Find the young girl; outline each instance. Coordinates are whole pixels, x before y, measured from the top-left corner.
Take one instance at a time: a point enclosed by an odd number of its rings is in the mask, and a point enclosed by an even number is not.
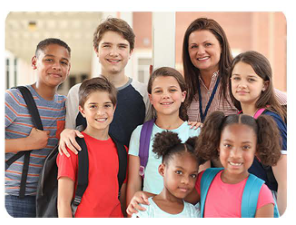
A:
[[[198,172],[198,165],[201,165],[197,161],[194,151],[195,138],[190,138],[183,144],[177,133],[168,131],[164,131],[155,135],[153,146],[153,152],[160,158],[162,158],[162,162],[158,168],[158,172],[163,178],[164,187],[160,194],[149,198],[149,206],[143,205],[146,210],[133,214],[133,217],[145,218],[149,217],[152,218],[170,218],[181,217],[185,218],[194,217],[199,217],[199,214],[197,210],[192,204],[188,203],[183,200],[194,188]]]
[[[152,147],[154,135],[165,130],[169,130],[178,134],[180,139],[184,142],[190,137],[199,135],[200,129],[190,129],[190,125],[186,122],[187,118],[187,114],[186,110],[187,106],[186,100],[187,87],[181,74],[173,68],[166,67],[162,67],[153,72],[148,83],[148,87],[149,99],[155,110],[157,116],[152,128],[152,132],[149,147],[149,156],[147,165],[145,169],[145,174],[142,185],[142,179],[139,174],[140,164],[139,150],[140,138],[140,134],[143,126],[141,125],[136,128],[133,132],[131,138],[129,152],[129,167],[127,193],[127,205],[135,193],[141,190],[143,184],[143,190],[151,193],[158,194],[163,190],[163,180],[161,176],[158,172],[158,166],[162,163],[162,159],[157,157],[155,153],[152,152]]]
[[[257,120],[250,116],[246,115],[233,115],[225,116],[223,112],[213,112],[206,119],[200,134],[197,138],[195,149],[197,155],[204,160],[208,160],[214,157],[218,157],[224,168],[219,171],[210,183],[205,186],[204,175],[218,169],[216,168],[210,168],[205,171],[201,172],[198,176],[195,188],[184,200],[193,203],[201,201],[201,217],[240,217],[245,216],[246,211],[252,211],[252,207],[254,212],[246,217],[273,217],[274,213],[274,201],[271,192],[265,184],[256,188],[255,184],[249,187],[249,193],[253,193],[258,192],[258,196],[250,198],[251,202],[256,204],[245,206],[245,191],[244,189],[249,179],[261,180],[253,175],[249,174],[248,170],[252,165],[255,155],[266,165],[275,165],[278,161],[280,157],[279,131],[275,129],[276,125],[272,118],[268,116],[260,116]],[[136,203],[145,203],[146,193],[137,193],[132,200],[130,205],[126,211],[130,214],[134,213],[137,209],[142,210]]]
[[[275,96],[272,80],[272,70],[268,60],[260,53],[252,51],[248,51],[237,56],[234,60],[231,69],[229,83],[231,90],[230,95],[237,109],[241,110],[241,113],[253,116],[258,117],[261,112],[266,115],[270,115],[276,123],[281,133],[282,149],[282,155],[278,163],[271,168],[264,168],[259,160],[255,158],[254,162],[249,171],[251,173],[257,176],[265,181],[267,185],[273,192],[275,197],[277,194],[277,201],[280,213],[283,214],[286,208],[287,190],[287,136],[286,115],[286,109],[281,107]]]

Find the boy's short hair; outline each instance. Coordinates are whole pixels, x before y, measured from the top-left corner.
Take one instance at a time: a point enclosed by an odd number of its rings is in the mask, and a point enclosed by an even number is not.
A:
[[[67,49],[70,57],[71,55],[71,48],[63,41],[59,39],[55,38],[48,38],[46,39],[45,39],[39,42],[39,43],[36,48],[35,55],[37,58],[39,55],[39,50],[43,51],[48,45],[54,44],[59,45]]]
[[[113,84],[105,77],[104,76],[100,76],[95,78],[84,80],[81,85],[79,89],[79,105],[82,107],[84,107],[84,105],[88,98],[90,94],[96,91],[106,92],[109,93],[109,97],[113,105],[115,106],[117,102],[117,90]]]
[[[118,18],[107,18],[105,21],[100,24],[99,25],[96,29],[93,36],[93,46],[96,50],[98,49],[98,45],[101,40],[104,33],[108,31],[113,31],[118,33],[121,35],[129,42],[130,46],[130,51],[134,50],[135,36],[133,30],[126,21],[123,20]]]

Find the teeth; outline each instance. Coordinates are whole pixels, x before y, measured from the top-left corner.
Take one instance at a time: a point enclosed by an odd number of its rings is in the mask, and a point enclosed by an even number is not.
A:
[[[203,58],[198,58],[198,60],[205,60],[209,58],[208,56]]]
[[[107,120],[108,119],[95,119],[95,121],[103,122]]]
[[[163,105],[169,105],[173,103],[171,103],[160,103]]]
[[[235,166],[239,166],[243,164],[241,163],[237,163],[229,162],[230,165]]]

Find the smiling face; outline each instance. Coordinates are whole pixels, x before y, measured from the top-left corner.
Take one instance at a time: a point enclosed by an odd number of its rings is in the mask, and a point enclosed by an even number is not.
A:
[[[65,81],[65,80],[69,74],[71,66],[70,63],[70,54],[66,48],[56,44],[50,44],[42,50],[39,50],[37,56],[32,57],[32,65],[33,69],[37,70],[38,78],[37,83],[42,86],[47,86],[55,88],[60,84]]]
[[[219,42],[217,39],[210,31],[206,30],[198,30],[191,33],[188,40],[188,50],[192,64],[202,72],[205,71],[213,73],[217,71],[219,68],[219,64],[221,52],[221,47]]]
[[[124,75],[124,69],[127,64],[132,52],[131,52],[129,43],[125,38],[124,40],[123,36],[116,32],[112,31],[109,31],[105,32],[100,41],[98,47],[95,51],[98,57],[102,67],[101,69],[101,73],[106,76],[110,75],[111,74],[120,74]]]
[[[87,127],[85,131],[91,136],[95,134],[99,131],[104,131],[102,132],[108,131],[109,126],[113,119],[115,108],[109,96],[109,93],[105,91],[95,91],[90,94],[85,102],[83,107],[79,106],[79,111],[81,112],[82,116],[86,118],[87,123]]]
[[[218,148],[220,161],[224,168],[225,168],[224,173],[226,177],[230,176],[238,181],[245,179],[248,175],[248,170],[251,166],[253,162],[256,150],[257,138],[253,129],[249,126],[242,124],[233,124],[227,126],[222,130],[219,147]]]
[[[149,94],[149,98],[151,103],[155,109],[158,115],[162,114],[163,115],[175,115],[179,116],[179,109],[186,96],[186,91],[182,91],[178,82],[174,77],[170,76],[159,76],[154,79],[151,90],[151,94]]]
[[[159,167],[159,172],[164,178],[164,186],[166,189],[168,194],[179,199],[184,199],[193,189],[195,185],[197,177],[198,171],[198,166],[197,161],[193,154],[186,152],[178,153],[173,155],[168,159],[167,163],[162,163]]]
[[[255,105],[260,96],[262,92],[266,90],[268,86],[268,81],[264,81],[260,76],[256,74],[251,65],[247,64],[243,62],[238,62],[234,67],[234,68],[231,75],[231,90],[234,97],[237,100],[242,104]]]

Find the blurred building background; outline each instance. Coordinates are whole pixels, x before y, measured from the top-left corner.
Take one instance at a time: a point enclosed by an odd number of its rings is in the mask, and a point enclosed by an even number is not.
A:
[[[286,61],[287,38],[286,21],[284,14],[280,12],[167,12],[90,12],[10,12],[6,18],[5,41],[6,89],[18,85],[29,84],[35,82],[35,73],[31,68],[30,63],[38,43],[45,38],[54,37],[59,38],[68,43],[72,50],[71,62],[72,66],[70,75],[66,82],[60,86],[59,93],[66,95],[69,89],[75,84],[99,74],[100,68],[97,57],[94,53],[92,44],[93,34],[98,24],[109,16],[121,18],[128,22],[133,28],[136,35],[136,40],[134,52],[126,68],[126,75],[143,82],[147,83],[149,78],[149,66],[154,65],[155,67],[163,65],[175,67],[182,73],[182,46],[184,33],[191,22],[198,17],[207,17],[216,20],[223,28],[227,35],[233,56],[248,50],[255,50],[265,55],[270,60],[273,70],[275,88],[286,92],[287,86]]]

